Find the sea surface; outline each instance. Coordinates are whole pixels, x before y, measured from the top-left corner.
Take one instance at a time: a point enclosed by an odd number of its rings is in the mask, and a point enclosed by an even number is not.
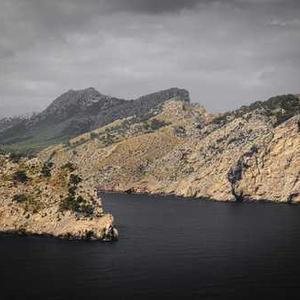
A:
[[[38,237],[0,236],[0,299],[125,299],[298,299],[300,295],[300,206],[265,203],[223,203],[204,200],[195,200],[172,197],[159,197],[140,195],[102,194],[105,209],[113,213],[120,236],[119,241],[111,243],[76,241],[62,241],[57,239]]]

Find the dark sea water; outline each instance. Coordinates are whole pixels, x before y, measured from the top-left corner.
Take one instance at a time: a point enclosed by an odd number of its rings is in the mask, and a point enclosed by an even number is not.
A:
[[[114,243],[65,241],[48,238],[5,236],[0,236],[0,299],[165,299],[298,299],[300,294],[300,206],[271,204],[221,203],[208,201],[188,200],[172,197],[161,197],[115,194],[103,194],[105,209],[113,213],[120,233],[120,240]]]

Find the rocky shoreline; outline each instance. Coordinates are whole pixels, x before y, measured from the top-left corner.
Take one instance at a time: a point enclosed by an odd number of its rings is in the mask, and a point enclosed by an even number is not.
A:
[[[129,190],[113,190],[109,189],[107,190],[103,189],[99,189],[98,192],[100,194],[106,194],[104,193],[111,194],[140,195],[148,196],[161,197],[170,197],[168,196],[179,198],[186,200],[190,199],[193,200],[214,201],[214,202],[235,203],[266,203],[273,204],[294,205],[299,205],[300,203],[300,202],[277,201],[266,199],[254,199],[248,198],[242,200],[244,201],[237,201],[234,199],[223,199],[219,200],[217,199],[198,196],[196,197],[189,196],[173,193],[156,192],[148,191],[147,192],[143,191],[133,190],[135,189]]]
[[[27,231],[22,229],[16,230],[12,230],[0,231],[0,235],[7,236],[31,236],[42,237],[55,238],[63,240],[68,240],[73,241],[77,240],[96,241],[110,242],[117,241],[118,239],[118,231],[115,227],[114,225],[109,225],[104,231],[103,235],[98,237],[94,235],[91,231],[86,231],[83,233],[78,234],[80,235],[76,235],[69,233],[58,235],[51,234],[47,232],[37,232]]]

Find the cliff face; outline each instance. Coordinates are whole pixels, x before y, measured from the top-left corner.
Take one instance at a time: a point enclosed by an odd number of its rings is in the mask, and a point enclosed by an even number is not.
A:
[[[113,217],[109,214],[104,214],[101,204],[97,198],[93,187],[89,186],[78,174],[74,166],[69,164],[59,168],[52,163],[44,163],[37,158],[31,159],[18,159],[5,155],[0,155],[0,232],[28,234],[47,235],[63,238],[74,239],[89,239],[112,240],[117,238],[117,232],[113,225]]]
[[[215,115],[207,113],[203,107],[186,102],[171,99],[164,103],[162,110],[141,121],[133,118],[125,118],[69,141],[68,145],[60,145],[49,148],[39,154],[42,160],[51,157],[56,164],[60,165],[65,161],[77,162],[80,173],[85,175],[89,183],[103,190],[157,193],[170,193],[186,197],[202,197],[224,201],[264,200],[287,202],[300,202],[298,194],[299,188],[298,177],[299,139],[297,115],[300,107],[300,100],[292,95],[279,97],[274,97],[264,102],[258,102],[230,113]]]
[[[266,199],[274,201],[282,201],[291,203],[300,202],[300,152],[299,148],[300,144],[300,120],[298,115],[289,120],[274,129],[268,140],[258,146],[255,152],[251,153],[243,158],[240,164],[241,168],[240,178],[233,185],[234,192],[240,197],[244,199],[252,199],[257,200],[262,199]]]

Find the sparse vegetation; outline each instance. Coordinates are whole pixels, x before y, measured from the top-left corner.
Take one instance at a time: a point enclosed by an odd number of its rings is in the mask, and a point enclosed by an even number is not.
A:
[[[88,141],[84,138],[80,138],[80,139],[73,143],[72,146],[79,146],[87,142]]]
[[[76,168],[75,168],[74,164],[70,163],[72,162],[68,162],[62,166],[61,169],[63,170],[67,170],[71,172],[75,171]]]
[[[73,211],[73,212],[77,213],[82,214],[85,216],[91,216],[94,212],[95,207],[91,204],[85,199],[80,195],[76,197],[76,191],[78,187],[78,184],[83,180],[77,175],[71,174],[70,177],[68,186],[69,186],[68,192],[68,196],[62,200],[60,204],[60,208],[62,211],[67,210]]]
[[[186,136],[186,131],[184,127],[182,126],[177,126],[175,127],[174,128],[174,132],[176,136],[182,137]]]
[[[21,193],[19,194],[15,194],[13,197],[12,201],[17,202],[15,203],[21,204],[25,211],[26,212],[30,212],[34,213],[38,212],[41,207],[41,205],[40,201],[36,198],[28,194]]]
[[[99,137],[99,135],[97,133],[93,132],[90,133],[90,138],[93,139],[95,139]]]
[[[94,212],[95,207],[91,204],[88,204],[86,200],[81,196],[76,197],[73,195],[69,194],[65,199],[63,199],[60,206],[61,210],[69,210],[77,213],[82,214],[86,216],[91,216]]]
[[[51,177],[51,168],[52,168],[54,164],[51,162],[45,162],[43,166],[41,171],[41,175],[44,177]]]
[[[71,174],[70,177],[69,185],[72,186],[77,187],[77,186],[82,180],[80,176],[73,174]]]
[[[168,123],[162,120],[157,119],[153,119],[149,121],[148,120],[144,120],[143,123],[144,128],[148,131],[152,132],[157,130],[161,128],[162,127],[169,125]]]
[[[113,139],[113,135],[111,133],[107,132],[104,136],[101,137],[101,141],[105,144],[105,146],[111,145],[114,141]]]
[[[166,121],[156,119],[152,119],[150,122],[150,126],[151,130],[156,131],[154,130],[158,130],[158,129],[167,125],[169,124],[165,122]]]
[[[14,195],[12,200],[15,202],[19,203],[23,203],[23,202],[27,201],[28,198],[27,195],[23,194],[17,194],[15,195]]]
[[[248,121],[251,115],[250,113],[254,111],[259,111],[260,113],[269,117],[275,117],[275,121],[274,125],[275,127],[279,125],[290,118],[300,113],[300,102],[298,98],[294,95],[288,94],[290,95],[284,95],[272,97],[266,101],[257,101],[247,106],[243,106],[237,110],[230,112],[228,112],[214,119],[212,123],[222,126],[227,123],[236,118],[249,114],[246,118]]]
[[[9,157],[12,162],[17,163],[20,161],[23,156],[19,153],[13,152],[11,154],[10,152],[10,157]]]

